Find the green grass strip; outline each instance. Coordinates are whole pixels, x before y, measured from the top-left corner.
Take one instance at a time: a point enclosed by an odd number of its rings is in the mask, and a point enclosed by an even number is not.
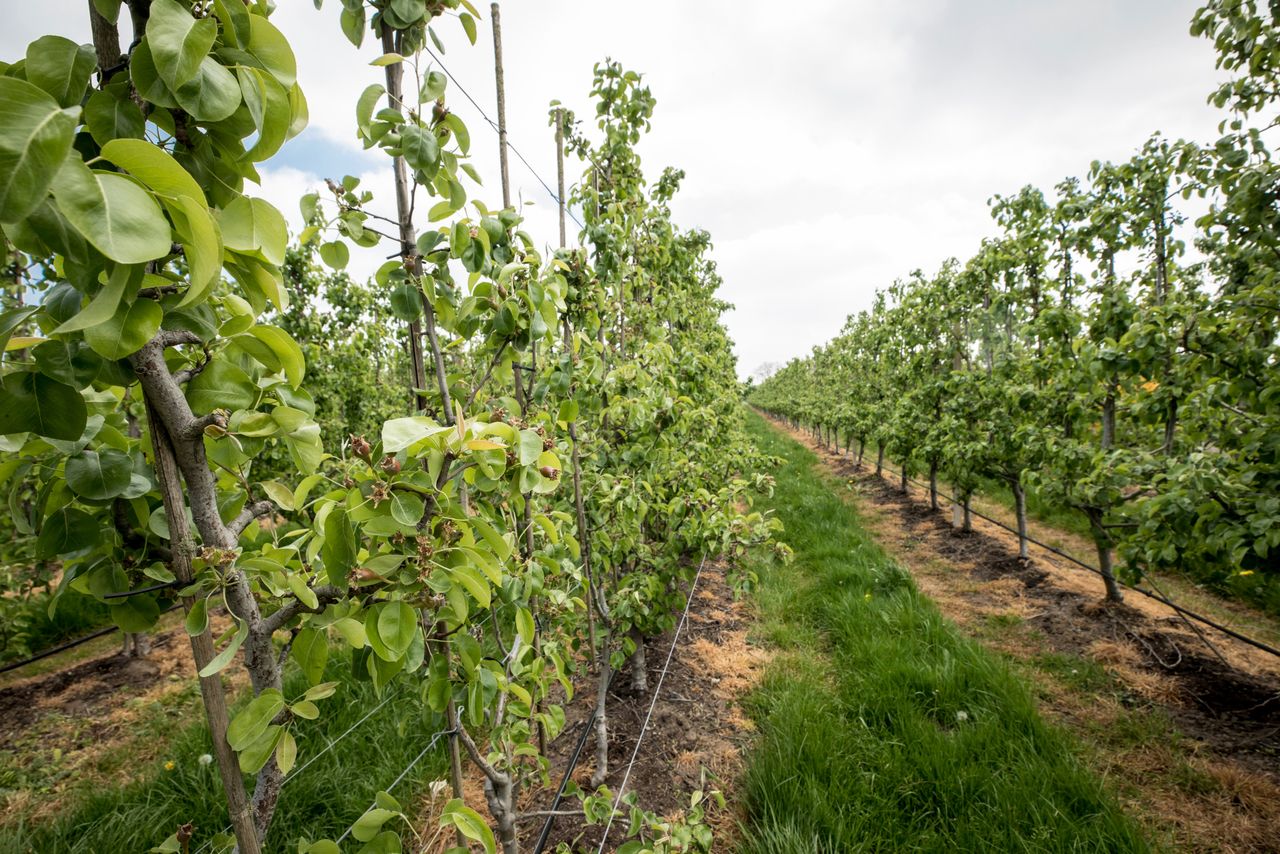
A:
[[[370,683],[352,678],[350,656],[335,647],[324,678],[342,683],[335,696],[319,702],[321,719],[297,726],[300,766],[336,741],[335,746],[285,785],[264,851],[293,851],[298,839],[338,838],[372,804],[375,794],[390,783],[430,741],[444,723],[431,717],[415,694],[416,679],[400,679],[376,695]],[[69,805],[53,821],[0,829],[0,854],[146,852],[190,820],[197,827],[192,854],[211,836],[227,828],[226,801],[216,767],[200,758],[211,752],[211,743],[195,687],[188,693],[188,721],[168,732],[156,732],[156,738],[170,739],[168,748],[143,778],[127,785],[102,789]],[[409,812],[414,794],[424,790],[426,782],[446,776],[446,749],[443,740],[392,793]],[[308,687],[299,673],[293,672],[285,682],[286,697],[298,696]],[[385,691],[400,694],[337,741],[386,696]],[[253,781],[246,776],[246,789],[251,792]]]
[[[786,460],[777,472],[776,493],[759,507],[777,512],[796,557],[790,566],[758,557],[760,632],[780,649],[760,686],[747,701],[761,734],[745,773],[746,822],[740,850],[752,854],[876,851],[1050,852],[1149,851],[1135,823],[1123,815],[1101,784],[1079,761],[1069,736],[1041,721],[1029,690],[1002,660],[961,634],[915,586],[911,578],[880,549],[860,523],[856,511],[837,496],[838,482],[815,473],[816,456],[751,414],[750,429],[763,449]]]

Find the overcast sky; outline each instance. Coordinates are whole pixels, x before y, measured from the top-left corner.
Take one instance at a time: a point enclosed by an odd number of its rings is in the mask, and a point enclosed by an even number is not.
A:
[[[709,230],[732,310],[726,317],[744,376],[765,361],[782,362],[837,334],[847,315],[867,306],[875,290],[917,267],[933,270],[949,255],[967,259],[993,230],[986,200],[1031,182],[1047,190],[1067,174],[1083,174],[1092,159],[1125,159],[1154,131],[1203,141],[1214,138],[1218,114],[1204,102],[1217,77],[1210,43],[1186,34],[1197,0],[818,0],[797,6],[737,0],[625,3],[614,0],[506,0],[502,12],[510,139],[550,184],[555,179],[554,148],[546,115],[552,98],[590,118],[591,66],[607,55],[644,74],[657,99],[653,131],[640,148],[651,177],[671,164],[688,174],[673,208],[679,224]],[[369,40],[359,53],[340,35],[337,0],[316,11],[311,0],[281,0],[273,20],[294,43],[312,125],[262,170],[264,194],[298,227],[297,197],[326,178],[356,173],[390,205],[389,181],[382,160],[361,150],[354,137],[354,104],[362,88],[381,79],[382,70],[366,64],[382,52]],[[8,13],[0,37],[0,58],[16,60],[33,38],[51,30],[88,43],[86,0],[2,1]],[[469,46],[454,20],[441,23],[448,68],[491,116],[496,116],[488,7],[476,47]],[[496,137],[470,104],[450,86],[450,106],[467,121],[485,187],[472,193],[499,207]],[[525,167],[512,158],[513,194],[527,202],[530,233],[546,245],[556,241],[555,204]],[[390,250],[353,257],[353,270],[372,271]],[[570,182],[582,169],[576,161],[566,167]]]

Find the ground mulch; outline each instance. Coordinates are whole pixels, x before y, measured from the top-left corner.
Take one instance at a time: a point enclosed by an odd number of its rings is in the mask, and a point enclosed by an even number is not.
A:
[[[1127,804],[1157,835],[1169,836],[1180,850],[1225,852],[1280,851],[1280,666],[1269,654],[1203,627],[1204,638],[1168,607],[1130,592],[1122,604],[1105,603],[1100,579],[1050,555],[1020,559],[1015,535],[976,518],[969,533],[952,528],[948,503],[938,510],[931,509],[926,489],[901,492],[897,476],[876,477],[873,465],[858,466],[849,454],[837,454],[774,420],[773,425],[815,452],[826,469],[848,485],[847,499],[855,505],[880,544],[911,572],[921,590],[965,631],[1034,671],[1045,655],[1075,657],[1095,662],[1122,686],[1117,697],[1075,691],[1047,672],[1035,673],[1042,711],[1099,748],[1092,764],[1129,794]],[[1123,744],[1115,729],[1135,711],[1170,723],[1177,745],[1133,735],[1133,744]]]

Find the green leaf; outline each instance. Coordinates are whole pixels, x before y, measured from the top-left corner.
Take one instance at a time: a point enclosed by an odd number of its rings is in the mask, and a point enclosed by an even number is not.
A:
[[[219,280],[223,259],[223,247],[222,238],[217,224],[206,205],[200,201],[186,196],[181,196],[165,204],[174,222],[177,235],[187,261],[190,286],[179,304],[179,308],[201,301]]]
[[[204,414],[219,408],[234,410],[239,409],[251,409],[256,406],[260,392],[257,386],[241,368],[219,355],[187,386],[187,398],[195,414]]]
[[[433,70],[425,74],[422,96],[423,102],[434,101],[443,95],[445,91],[447,83],[447,77],[441,72]]]
[[[291,591],[298,600],[308,607],[314,609],[319,607],[318,597],[314,591],[308,585],[305,577],[298,574],[291,574],[287,576],[287,582]]]
[[[199,677],[206,678],[218,673],[230,663],[248,635],[248,623],[242,623],[229,644],[218,655],[199,671]]]
[[[386,822],[399,815],[400,813],[375,806],[363,814],[352,827],[351,835],[359,842],[368,842],[377,836],[382,827]]]
[[[543,451],[543,438],[534,431],[529,429],[521,429],[519,436],[519,452],[518,456],[520,465],[527,466],[535,464]]]
[[[174,0],[152,0],[146,28],[146,35],[156,67],[162,79],[170,89],[176,90],[195,78],[203,61],[208,55],[217,37],[218,25],[213,18],[194,19],[189,7]]]
[[[106,143],[102,149],[102,156],[132,175],[158,195],[170,198],[186,196],[201,203],[205,197],[201,186],[182,165],[163,149],[149,142],[139,139],[117,139]]]
[[[41,559],[48,559],[93,548],[101,542],[101,530],[97,521],[86,512],[73,508],[65,507],[56,511],[44,520],[36,545],[36,558]]]
[[[108,321],[115,315],[122,298],[127,292],[131,298],[136,292],[142,280],[145,270],[144,265],[117,265],[112,271],[106,284],[84,309],[79,311],[53,330],[53,334],[64,334],[88,328]]]
[[[367,87],[361,94],[357,101],[356,112],[357,126],[362,133],[367,133],[372,121],[373,112],[378,101],[386,91],[382,85],[374,84]]]
[[[79,107],[64,109],[44,91],[28,82],[11,77],[0,77],[0,169],[0,223],[10,224],[23,220],[43,202],[62,164],[66,160],[74,139]]]
[[[38,373],[19,372],[5,376],[0,387],[0,435],[27,432],[34,433],[45,438],[73,442],[81,437],[87,422],[87,407],[81,394],[76,389]]]
[[[242,195],[237,197],[218,214],[224,244],[227,248],[243,252],[260,252],[263,258],[275,265],[283,265],[288,237],[286,224],[282,215],[266,200]]]
[[[500,560],[504,561],[509,558],[512,550],[511,544],[487,521],[478,516],[474,516],[467,519],[467,523],[480,532],[481,536]]]
[[[385,602],[379,613],[377,623],[378,636],[393,658],[400,658],[406,653],[412,643],[417,624],[417,614],[413,608],[403,602]]]
[[[159,604],[152,595],[142,594],[111,601],[109,608],[110,618],[122,631],[134,633],[147,631],[154,627],[160,615]]]
[[[54,35],[47,35],[37,39],[28,46],[26,54],[25,71],[27,81],[46,91],[63,107],[79,106],[87,88],[92,73],[96,66],[96,56],[92,45],[80,45],[68,39]]]
[[[115,24],[117,21],[122,0],[92,0],[95,9],[110,23]]]
[[[319,709],[316,704],[308,700],[302,700],[291,705],[290,709],[295,716],[307,720],[316,720],[319,716]]]
[[[186,632],[190,637],[195,637],[204,633],[209,625],[207,605],[207,599],[202,598],[195,601],[188,612],[184,622]]]
[[[247,153],[249,159],[256,162],[266,160],[277,152],[288,137],[293,118],[289,91],[269,74],[258,69],[243,66],[236,69],[236,75],[243,98],[259,135]]]
[[[344,6],[340,14],[340,26],[344,34],[355,47],[361,47],[365,31],[366,15],[363,3],[354,9]]]
[[[475,598],[483,607],[488,608],[491,602],[491,591],[487,581],[480,571],[467,564],[461,564],[450,569],[451,576]]]
[[[492,832],[479,813],[465,805],[461,799],[455,798],[447,803],[441,815],[440,826],[445,827],[451,825],[456,828],[467,838],[480,843],[487,854],[495,854],[496,844]]]
[[[328,578],[331,584],[346,587],[348,572],[354,567],[356,554],[355,532],[344,507],[335,506],[328,514],[323,524],[324,540],[321,552]]]
[[[297,743],[290,731],[286,730],[281,733],[276,749],[276,757],[277,765],[282,773],[286,775],[292,770],[296,762],[297,752]]]
[[[94,351],[105,358],[113,360],[121,359],[141,349],[159,330],[163,317],[163,310],[157,302],[146,299],[139,299],[131,304],[121,303],[112,318],[105,322],[91,327],[84,331],[85,340]]]
[[[383,424],[382,434],[383,452],[389,454],[394,454],[423,439],[447,429],[430,418],[423,416],[412,416],[388,420]]]
[[[131,83],[141,99],[152,105],[167,108],[176,108],[178,103],[173,93],[161,78],[153,57],[148,40],[145,36],[132,51],[129,62],[129,74]]]
[[[401,491],[394,491],[391,497],[391,513],[393,518],[403,526],[416,526],[422,519],[425,507],[423,499],[414,493]]]
[[[86,450],[68,459],[65,468],[66,481],[71,490],[83,498],[102,501],[121,495],[130,486],[132,475],[132,460],[125,452],[107,448],[97,451]]]
[[[294,492],[282,483],[273,480],[261,483],[262,489],[273,502],[286,511],[292,511],[296,509],[294,498]]]
[[[226,736],[228,744],[236,751],[240,751],[257,739],[265,732],[277,714],[285,708],[285,702],[283,696],[279,690],[272,688],[266,688],[238,713],[228,726]]]
[[[239,766],[242,772],[248,774],[257,773],[270,759],[284,732],[283,726],[278,725],[271,725],[265,729],[259,737],[245,746],[239,753]]]
[[[350,617],[345,617],[336,621],[333,625],[353,649],[363,648],[367,643],[367,632],[364,624]]]
[[[242,47],[247,46],[252,36],[251,16],[247,10],[245,4],[239,0],[214,0],[214,13],[222,25],[224,38],[235,47]]]
[[[475,19],[469,14],[464,12],[459,14],[459,20],[466,34],[470,44],[475,45],[477,38],[477,31]]]
[[[527,608],[519,607],[516,613],[516,624],[517,630],[521,638],[527,646],[532,646],[535,638],[536,626],[532,613]]]
[[[406,124],[401,129],[401,152],[406,162],[412,169],[424,173],[428,179],[434,176],[439,167],[440,153],[439,145],[434,133],[413,124]]]
[[[396,64],[404,62],[404,57],[398,53],[388,52],[373,60],[369,64],[372,66],[377,66],[382,67]]]
[[[345,268],[349,261],[350,252],[345,242],[338,240],[322,243],[319,249],[319,253],[323,262],[332,269],[341,270]]]
[[[168,255],[171,245],[171,229],[159,205],[151,195],[128,178],[117,173],[91,171],[78,156],[66,158],[53,183],[52,189],[60,211],[77,231],[111,260],[129,264],[146,262]]]
[[[325,631],[309,627],[300,630],[292,645],[290,654],[300,667],[309,684],[313,686],[320,684],[323,676],[329,653],[328,637]]]
[[[177,104],[199,121],[209,123],[220,122],[230,117],[240,106],[242,94],[235,75],[211,57],[207,57],[201,62],[197,76],[174,93]]]
[[[256,325],[249,330],[249,334],[266,344],[277,357],[291,386],[296,389],[300,387],[305,376],[305,360],[300,346],[287,332],[277,327],[265,325]]]
[[[249,15],[250,33],[246,50],[286,89],[293,87],[297,79],[297,67],[294,53],[287,39],[282,32],[261,15]]]
[[[91,94],[85,107],[85,122],[95,141],[103,145],[114,139],[131,138],[142,138],[145,127],[145,120],[139,107],[129,97],[119,97],[112,91],[99,90]]]

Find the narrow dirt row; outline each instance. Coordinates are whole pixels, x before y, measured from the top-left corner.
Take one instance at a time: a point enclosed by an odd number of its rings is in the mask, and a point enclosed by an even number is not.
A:
[[[716,834],[716,850],[729,850],[738,817],[732,814],[732,785],[741,769],[741,756],[754,727],[737,702],[759,680],[769,654],[746,640],[751,620],[747,603],[733,596],[723,563],[709,560],[704,568],[685,625],[679,637],[635,763],[628,778],[626,792],[637,792],[640,807],[667,818],[677,818],[689,806],[688,796],[702,784],[703,768],[708,772],[707,787],[720,789],[730,801],[730,808],[708,818]],[[605,784],[617,792],[649,711],[662,669],[673,646],[671,630],[646,642],[649,692],[632,692],[629,671],[624,669],[614,681],[608,709],[610,732],[610,771]],[[596,682],[593,673],[583,673],[576,682],[574,700],[566,706],[566,728],[549,748],[554,788],[528,794],[525,809],[546,810],[590,714]],[[585,827],[578,817],[556,817],[545,851],[553,851],[560,841],[594,850],[599,846],[602,827]],[[585,790],[594,771],[594,738],[592,734],[572,778]],[[610,852],[624,841],[625,823],[615,822],[605,849]],[[523,829],[525,850],[531,850],[543,823],[538,821]],[[561,809],[574,809],[574,804],[567,800]]]
[[[1052,557],[1018,558],[1016,537],[976,518],[972,533],[952,529],[948,512],[931,510],[926,491],[906,492],[845,456],[820,447],[811,437],[774,421],[775,426],[814,451],[828,470],[846,481],[846,498],[856,506],[883,547],[912,573],[921,589],[962,629],[1013,660],[1032,679],[1046,716],[1071,728],[1090,747],[1088,761],[1109,779],[1126,805],[1147,824],[1156,838],[1196,851],[1280,851],[1280,663],[1265,653],[1221,635],[1209,638],[1227,660],[1226,665],[1180,617],[1163,605],[1131,594],[1123,605],[1104,604],[1099,580]]]

